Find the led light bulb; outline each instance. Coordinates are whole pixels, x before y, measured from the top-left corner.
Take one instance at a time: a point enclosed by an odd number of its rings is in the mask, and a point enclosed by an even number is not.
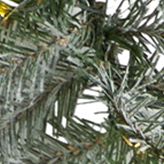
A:
[[[11,7],[15,7],[14,8],[19,6],[19,4],[11,0],[0,0],[2,2]]]

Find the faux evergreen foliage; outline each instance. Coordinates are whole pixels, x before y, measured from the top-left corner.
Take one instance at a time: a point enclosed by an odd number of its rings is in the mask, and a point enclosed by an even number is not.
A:
[[[0,164],[7,164],[92,164],[158,164],[163,163],[164,159],[164,68],[159,70],[155,67],[159,59],[159,55],[163,55],[164,51],[164,0],[155,0],[158,4],[150,13],[149,6],[154,0],[116,0],[117,8],[114,14],[106,14],[107,2],[110,7],[110,0],[103,3],[92,0],[24,0],[1,20],[0,33]],[[75,113],[79,100],[87,100],[87,103],[100,102],[104,104],[107,108],[106,114],[107,116],[102,123],[97,123],[90,120],[78,118]],[[129,52],[130,58],[127,65],[122,65],[118,59],[119,54],[124,55],[125,50]],[[48,135],[46,131],[49,124],[53,127],[53,135]],[[85,93],[85,90],[93,90],[95,87],[97,94],[93,95]],[[129,12],[125,15],[123,9],[125,2],[129,6],[125,9]],[[65,119],[65,125],[62,123]]]

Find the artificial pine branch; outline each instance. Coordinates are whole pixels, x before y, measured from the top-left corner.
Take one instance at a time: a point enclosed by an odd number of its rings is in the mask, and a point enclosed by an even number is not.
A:
[[[69,0],[71,1],[62,0],[36,1],[26,0],[20,2],[18,7],[8,10],[1,22],[7,22],[7,26],[0,26],[0,139],[0,163],[4,164],[9,163],[37,164],[70,163],[78,164],[93,163],[162,163],[164,159],[163,145],[164,137],[163,120],[164,116],[163,107],[163,70],[157,70],[156,67],[159,53],[163,53],[164,48],[163,27],[163,1],[161,0],[158,7],[153,11],[147,15],[147,7],[153,0],[147,1],[138,0],[134,1],[128,1],[129,8],[129,12],[126,17],[122,18],[122,8],[124,1],[121,2],[113,15],[106,15],[107,1],[104,3],[99,3],[92,0]],[[109,109],[104,112],[108,115],[101,124],[99,123],[75,116],[76,109],[79,98],[86,99],[88,104],[95,102],[102,102]],[[124,50],[128,51],[130,56],[129,63],[124,66],[120,64],[118,57]],[[92,91],[94,87],[101,89],[94,95],[84,93],[86,89]],[[46,134],[46,130],[49,123],[52,127],[52,135]],[[155,52],[151,52],[150,45],[156,48]],[[65,120],[65,125],[62,124],[63,120]],[[101,114],[102,110],[96,112]],[[150,59],[147,55],[151,55]]]

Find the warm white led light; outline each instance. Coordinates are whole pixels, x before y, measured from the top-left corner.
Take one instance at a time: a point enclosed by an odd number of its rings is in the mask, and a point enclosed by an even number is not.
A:
[[[8,5],[12,7],[18,7],[20,5],[18,3],[14,2],[11,0],[0,0],[2,2],[3,2]]]

